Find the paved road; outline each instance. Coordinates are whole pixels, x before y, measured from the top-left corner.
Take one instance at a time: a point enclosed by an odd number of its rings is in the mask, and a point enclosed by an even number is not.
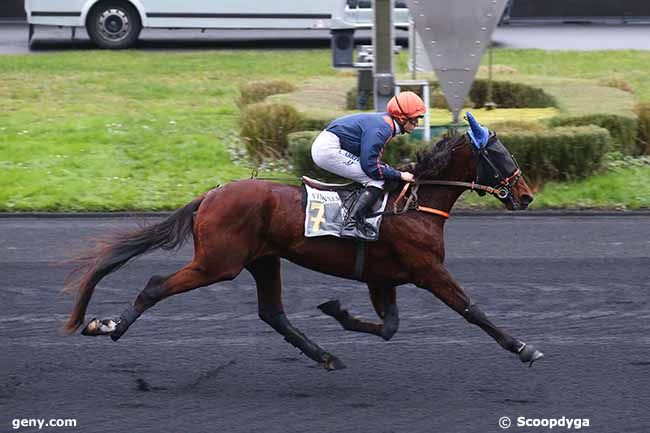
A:
[[[556,24],[554,25],[511,25],[497,28],[492,38],[498,47],[512,48],[536,48],[554,50],[650,49],[650,25],[584,25]],[[323,30],[286,31],[272,30],[261,31],[237,30],[208,30],[204,33],[198,30],[159,30],[145,29],[142,33],[138,48],[146,50],[166,50],[170,49],[185,50],[209,49],[266,48],[329,48],[329,31]],[[26,24],[19,24],[0,23],[0,54],[35,53],[77,49],[94,49],[83,29],[78,29],[76,41],[70,40],[70,30],[39,26],[36,31],[33,45],[31,51],[27,44],[28,29]],[[370,43],[371,32],[360,30],[357,34],[357,43]],[[396,35],[400,44],[406,44],[408,36],[407,32],[397,30]]]
[[[577,24],[551,24],[547,25],[515,25],[498,27],[493,36],[493,40],[496,46],[506,48],[532,48],[548,50],[577,50],[581,51],[602,50],[621,50],[625,49],[640,50],[650,50],[650,25],[645,24],[631,25]]]
[[[329,31],[323,30],[208,30],[204,32],[189,29],[173,30],[143,29],[136,49],[147,50],[194,50],[217,49],[274,49],[293,49],[326,48],[330,46],[330,38]],[[37,26],[31,49],[27,45],[28,25],[20,23],[0,23],[0,54],[33,53],[43,53],[55,51],[96,49],[89,39],[84,29],[77,29],[75,40],[71,40],[71,32],[69,28],[60,29],[47,26]],[[370,44],[371,31],[361,30],[356,35],[357,44]],[[406,44],[407,32],[397,31],[398,43]]]
[[[543,350],[547,357],[530,369],[427,293],[407,285],[397,291],[402,327],[392,341],[386,343],[374,336],[346,333],[314,307],[336,297],[362,317],[374,317],[363,285],[310,272],[286,262],[284,267],[285,305],[289,316],[299,328],[348,364],[346,370],[328,373],[300,354],[257,318],[255,289],[251,277],[244,272],[235,281],[218,284],[166,300],[151,310],[116,344],[104,338],[58,336],[57,327],[69,310],[70,300],[59,293],[69,266],[56,263],[83,245],[81,238],[134,227],[134,219],[0,218],[0,366],[0,431],[11,431],[11,420],[19,418],[76,418],[78,428],[41,430],[90,433],[111,431],[156,432],[413,432],[499,432],[499,417],[553,418],[590,419],[586,432],[648,433],[650,427],[650,299],[648,272],[650,264],[650,217],[639,215],[627,217],[456,217],[447,224],[448,266],[473,297],[496,322]],[[101,282],[89,309],[92,315],[114,315],[133,299],[151,274],[173,272],[190,258],[191,251],[186,247],[176,255],[154,252]],[[549,428],[524,428],[513,425],[509,431],[549,432]]]

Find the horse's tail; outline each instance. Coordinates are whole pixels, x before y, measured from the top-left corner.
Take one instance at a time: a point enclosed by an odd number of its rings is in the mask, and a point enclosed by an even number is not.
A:
[[[157,224],[141,228],[132,232],[118,235],[109,239],[98,239],[95,246],[74,261],[78,266],[67,278],[64,290],[70,292],[77,291],[75,302],[71,313],[63,328],[65,333],[72,333],[83,323],[87,307],[93,293],[94,288],[103,277],[119,269],[134,257],[161,248],[165,250],[179,249],[191,233],[193,236],[193,215],[205,197],[200,196],[185,206],[177,210],[165,220]]]

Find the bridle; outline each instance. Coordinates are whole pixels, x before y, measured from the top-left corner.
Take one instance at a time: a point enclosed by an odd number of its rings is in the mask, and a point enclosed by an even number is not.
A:
[[[477,167],[476,182],[486,184],[491,187],[496,188],[496,197],[503,201],[509,199],[514,206],[514,198],[513,189],[522,177],[522,172],[514,156],[508,152],[506,148],[497,138],[496,133],[491,133],[487,144],[478,150],[475,146],[471,146],[477,160]],[[489,154],[496,155],[500,155],[507,164],[511,166],[509,170],[505,171],[507,168],[491,159]],[[513,174],[508,175],[508,171]]]
[[[511,175],[504,174],[501,167],[490,158],[489,146],[495,142],[496,134],[492,133],[485,147],[478,149],[467,140],[462,144],[451,149],[452,152],[466,144],[471,146],[477,162],[477,170],[475,181],[469,182],[437,180],[417,180],[414,184],[406,183],[393,205],[393,214],[401,214],[411,210],[416,210],[436,214],[447,218],[450,214],[439,210],[418,205],[418,190],[421,185],[436,185],[458,187],[476,191],[479,195],[490,194],[503,201],[509,200],[514,207],[513,189],[522,177],[521,171],[513,155],[509,154],[502,144],[497,152],[502,153],[507,153],[515,167]],[[399,204],[406,194],[410,187],[410,193],[403,207],[399,210]],[[484,167],[488,168],[491,173],[486,173],[480,169]]]

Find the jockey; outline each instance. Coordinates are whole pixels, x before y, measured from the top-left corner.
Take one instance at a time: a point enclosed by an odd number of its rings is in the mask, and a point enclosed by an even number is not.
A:
[[[345,220],[341,236],[354,238],[358,230],[369,238],[373,235],[372,228],[364,221],[372,206],[382,193],[385,181],[390,180],[400,180],[414,183],[413,173],[398,171],[380,160],[387,143],[398,134],[411,133],[427,110],[421,98],[413,92],[405,91],[390,99],[387,105],[387,112],[354,114],[335,119],[316,139],[312,145],[311,152],[314,163],[321,168],[342,177],[360,183],[365,187],[352,207]]]

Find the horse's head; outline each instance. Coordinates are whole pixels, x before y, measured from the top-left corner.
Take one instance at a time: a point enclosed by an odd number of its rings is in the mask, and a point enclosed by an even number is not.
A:
[[[532,192],[523,177],[520,169],[514,157],[501,142],[495,133],[482,126],[473,118],[471,114],[467,112],[467,117],[470,124],[470,130],[465,134],[444,139],[434,145],[433,149],[418,156],[418,162],[416,166],[416,179],[435,179],[466,182],[472,182],[476,184],[486,186],[494,189],[494,195],[510,210],[525,210],[533,200]],[[479,195],[485,195],[485,190],[477,189]]]
[[[514,157],[497,137],[496,133],[490,132],[487,143],[481,148],[472,147],[475,163],[475,182],[479,184],[489,186],[498,190],[496,197],[505,204],[506,208],[510,210],[525,210],[533,200],[532,192],[523,177],[520,169]],[[486,192],[478,191],[481,195]]]

